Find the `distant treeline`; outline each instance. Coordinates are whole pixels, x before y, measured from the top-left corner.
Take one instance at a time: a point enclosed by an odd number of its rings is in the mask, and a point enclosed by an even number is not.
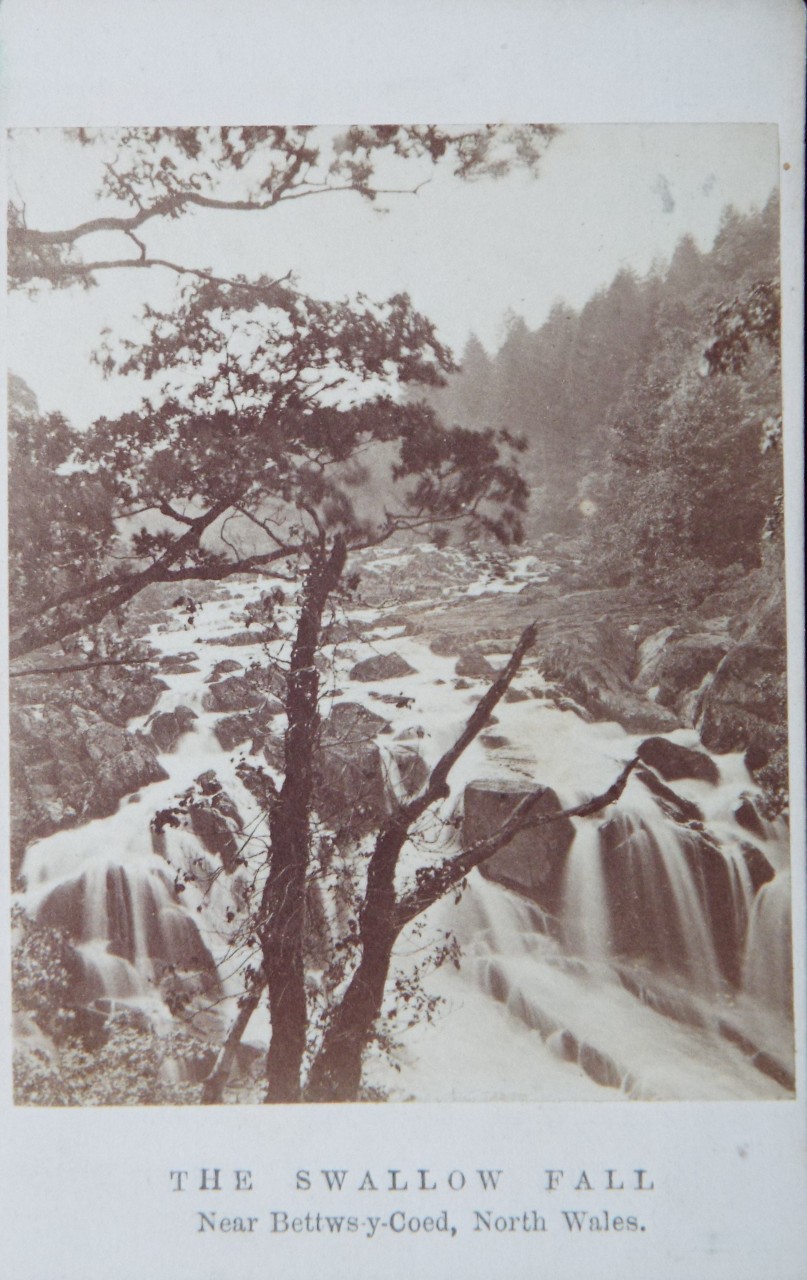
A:
[[[776,539],[781,499],[779,335],[778,321],[779,203],[773,195],[763,210],[744,215],[726,208],[712,249],[703,254],[689,234],[680,241],[669,264],[656,266],[644,280],[624,268],[578,312],[559,302],[536,332],[517,315],[509,316],[505,340],[496,355],[490,355],[474,335],[467,341],[459,373],[430,397],[446,422],[503,428],[527,441],[523,465],[533,491],[528,529],[533,535],[551,532],[584,536],[587,561],[605,581],[681,582],[683,576],[695,591],[732,564],[747,569],[760,563],[765,543]]]

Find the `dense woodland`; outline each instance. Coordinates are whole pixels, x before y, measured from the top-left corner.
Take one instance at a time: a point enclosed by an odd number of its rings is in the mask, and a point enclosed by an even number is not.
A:
[[[629,580],[697,598],[731,565],[744,570],[760,564],[765,543],[777,532],[781,504],[781,460],[776,446],[781,428],[778,347],[778,200],[773,195],[764,209],[745,216],[726,208],[713,248],[703,254],[689,235],[681,239],[669,264],[658,263],[644,280],[624,269],[578,313],[559,301],[541,328],[532,332],[520,316],[510,315],[501,349],[491,356],[473,335],[461,356],[462,371],[431,398],[447,420],[504,428],[527,441],[524,468],[532,488],[530,529],[533,534],[556,532],[583,536],[585,566],[602,582],[617,585]]]

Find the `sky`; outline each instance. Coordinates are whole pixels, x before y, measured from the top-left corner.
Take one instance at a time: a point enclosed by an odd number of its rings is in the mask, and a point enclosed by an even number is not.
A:
[[[181,261],[223,270],[281,276],[292,269],[306,293],[337,299],[360,291],[377,300],[406,290],[458,356],[472,331],[493,351],[501,344],[507,312],[521,314],[531,328],[538,328],[558,300],[579,308],[623,267],[644,276],[655,263],[668,261],[681,235],[690,232],[703,250],[710,247],[727,204],[743,212],[765,204],[778,179],[777,130],[765,125],[566,125],[545,153],[537,178],[522,173],[468,184],[438,170],[416,195],[386,196],[383,213],[349,193],[295,202],[258,215],[200,211],[169,224],[150,223],[149,248]],[[168,271],[107,271],[98,289],[10,296],[9,367],[30,383],[44,410],[62,410],[76,426],[137,404],[142,389],[132,380],[104,382],[90,358],[105,324],[116,333],[137,334],[135,317],[144,302],[169,305],[176,281]],[[18,130],[10,145],[10,196],[25,203],[29,227],[66,227],[99,214],[97,149],[78,147],[57,130]]]

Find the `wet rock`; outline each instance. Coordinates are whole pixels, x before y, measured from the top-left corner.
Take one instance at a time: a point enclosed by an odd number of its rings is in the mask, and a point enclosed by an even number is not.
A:
[[[155,675],[147,664],[139,663],[131,666],[119,665],[91,668],[85,672],[54,675],[27,676],[13,682],[13,701],[20,706],[32,706],[46,704],[50,709],[62,708],[69,713],[70,709],[77,706],[95,713],[110,723],[124,728],[129,720],[149,714],[168,686],[165,681]]]
[[[208,771],[197,779],[203,797],[190,804],[188,810],[193,830],[208,852],[220,858],[226,872],[231,873],[241,862],[240,846],[243,823],[236,805],[220,784],[213,771]]]
[[[414,705],[415,699],[407,695],[401,694],[397,694],[379,693],[374,691],[369,695],[374,699],[395,707],[398,709],[406,709]],[[439,680],[434,683],[441,683]]]
[[[660,809],[675,821],[682,824],[689,823],[701,823],[703,819],[702,810],[694,803],[685,799],[668,787],[649,769],[640,766],[634,771],[634,775],[652,792],[659,802]]]
[[[470,652],[460,656],[455,666],[455,675],[464,678],[490,680],[495,674],[495,670],[482,654]]]
[[[627,631],[601,620],[598,624],[590,624],[571,630],[567,636],[544,642],[538,653],[539,663],[545,676],[559,685],[561,692],[570,698],[595,720],[614,720],[630,732],[665,732],[678,726],[678,718],[671,711],[644,698],[633,688],[630,677],[635,657],[635,642]]]
[[[358,626],[339,621],[335,621],[326,625],[322,634],[322,644],[337,645],[347,641],[356,640],[361,637],[361,630]]]
[[[633,972],[620,967],[617,972],[622,986],[641,1002],[662,1015],[680,1023],[698,1027],[704,1025],[704,1018],[694,1003],[678,994],[674,994],[651,985]]]
[[[550,1035],[547,1040],[547,1047],[561,1059],[570,1062],[577,1062],[580,1051],[580,1044],[572,1032],[567,1029],[563,1029]]]
[[[357,838],[378,826],[387,812],[386,779],[379,750],[374,742],[363,740],[340,741],[336,739],[329,739],[322,743],[315,760],[315,808],[322,821],[334,830],[339,840],[349,840]]]
[[[322,723],[322,735],[324,739],[333,739],[343,742],[354,740],[370,740],[379,734],[389,732],[390,725],[388,720],[357,703],[338,703],[332,709],[330,714]]]
[[[238,647],[263,644],[277,637],[279,633],[276,627],[263,627],[252,629],[243,629],[221,636],[214,636],[206,637],[202,642],[206,644],[212,644],[230,647]]]
[[[755,642],[744,642],[735,646],[722,661],[703,700],[699,723],[700,734],[705,747],[718,753],[751,749],[771,753],[784,744],[786,737],[786,681],[783,654],[779,646]]]
[[[114,812],[121,799],[147,785],[168,777],[157,759],[152,745],[143,735],[130,732],[81,707],[43,706],[13,708],[11,715],[11,801],[13,862],[18,863],[25,845],[31,840]]]
[[[185,671],[188,667],[197,662],[198,658],[198,654],[193,651],[186,651],[175,654],[164,654],[160,656],[159,661],[160,670],[166,673],[172,673]],[[199,668],[192,667],[194,670]]]
[[[613,947],[617,954],[636,958],[664,971],[677,971],[697,982],[701,976],[702,956],[695,953],[691,938],[687,936],[665,856],[652,830],[643,822],[618,811],[600,827],[602,859]],[[747,918],[744,905],[735,899],[731,872],[726,858],[704,833],[688,828],[678,832],[679,856],[685,861],[692,889],[699,900],[721,972],[734,986],[739,983]]]
[[[486,877],[515,889],[536,901],[546,911],[557,913],[561,895],[566,856],[574,839],[575,829],[569,818],[525,828],[479,868]],[[466,846],[496,832],[525,797],[537,791],[543,792],[534,814],[535,818],[561,810],[557,794],[549,788],[529,787],[522,784],[480,780],[465,788],[462,836]]]
[[[791,1093],[795,1093],[795,1075],[780,1062],[767,1052],[758,1052],[751,1060],[755,1068],[775,1081],[784,1089]]]
[[[731,644],[730,637],[710,632],[683,634],[680,629],[669,627],[648,638],[642,646],[646,656],[640,667],[636,680],[637,687],[645,691],[654,687],[656,700],[663,705],[681,711],[685,695],[699,688],[707,675],[716,670]]]
[[[405,794],[410,797],[417,794],[424,786],[429,776],[429,768],[417,749],[397,744],[391,749],[398,769],[401,786]]]
[[[506,692],[504,701],[508,703],[515,703],[529,700],[530,695],[527,691],[511,686]]]
[[[216,711],[242,711],[256,707],[262,700],[262,694],[247,677],[231,676],[212,684],[203,696],[203,706],[205,710]]]
[[[243,664],[237,660],[233,659],[223,659],[216,663],[209,675],[206,679],[205,683],[210,684],[219,680],[224,675],[230,674],[239,670],[243,670]]]
[[[186,706],[180,705],[174,711],[157,714],[149,725],[149,733],[158,750],[162,752],[171,752],[176,745],[180,737],[191,729],[194,721],[198,718],[195,712]]]
[[[750,833],[760,838],[765,838],[765,829],[761,818],[752,798],[746,794],[734,812],[734,817],[738,824]]]
[[[209,852],[220,857],[225,870],[230,874],[239,864],[239,845],[231,825],[225,816],[212,806],[199,803],[189,806],[192,829]]]
[[[99,881],[97,867],[71,880],[61,882],[42,899],[37,911],[38,922],[63,930],[76,942],[93,940],[99,920],[105,920],[108,955],[130,964],[145,951],[149,959],[184,969],[214,971],[215,965],[200,936],[195,921],[173,902],[164,877],[153,872],[144,873],[124,865],[109,864]],[[97,999],[97,1008],[105,992],[92,960],[80,957],[84,966],[82,984],[85,1000]],[[127,972],[121,964],[122,976]]]
[[[577,1059],[579,1064],[588,1076],[602,1086],[617,1089],[621,1087],[623,1074],[611,1058],[587,1043],[583,1043]]]
[[[750,1057],[759,1052],[758,1046],[733,1025],[722,1019],[718,1023],[718,1028],[720,1035],[730,1043],[734,1044],[741,1052]]]
[[[219,719],[213,727],[213,731],[224,750],[230,751],[249,740],[252,744],[251,750],[256,751],[262,746],[271,722],[275,717],[284,713],[285,709],[281,703],[269,697],[255,711],[236,714]]]
[[[315,807],[320,818],[335,831],[339,840],[355,839],[375,828],[386,814],[388,808],[387,781],[380,751],[375,742],[376,735],[389,733],[389,721],[357,703],[339,703],[322,723],[319,743],[315,757]]]
[[[403,677],[414,673],[414,669],[398,653],[387,653],[373,656],[357,663],[350,672],[350,678],[363,682],[371,682]]]
[[[408,726],[400,731],[395,736],[397,741],[405,742],[408,741],[417,741],[422,739],[426,736],[424,728],[420,725]]]
[[[751,843],[743,842],[741,846],[743,857],[750,875],[754,893],[758,892],[763,885],[773,880],[775,876],[775,869],[761,850]]]
[[[230,675],[210,683],[203,697],[203,706],[206,710],[227,712],[251,710],[267,702],[270,698],[281,699],[285,696],[286,684],[284,674],[274,666],[254,665],[242,675]]]
[[[510,745],[509,739],[499,734],[481,734],[479,740],[488,750],[499,750]]]
[[[226,751],[232,751],[245,742],[253,740],[254,734],[254,727],[251,715],[240,713],[219,719],[213,727],[213,731],[222,748]]]
[[[687,778],[701,780],[715,785],[719,780],[719,770],[710,757],[703,753],[679,745],[661,737],[651,737],[644,740],[640,745],[637,752],[638,757],[657,771],[665,780],[670,781]]]

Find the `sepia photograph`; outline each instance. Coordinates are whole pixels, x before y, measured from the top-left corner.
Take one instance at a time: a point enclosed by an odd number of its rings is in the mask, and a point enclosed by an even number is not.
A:
[[[795,1099],[784,542],[779,129],[765,123],[558,123],[16,127],[8,133],[8,511],[13,1098],[17,1108],[240,1106],[257,1104],[782,1102]]]

